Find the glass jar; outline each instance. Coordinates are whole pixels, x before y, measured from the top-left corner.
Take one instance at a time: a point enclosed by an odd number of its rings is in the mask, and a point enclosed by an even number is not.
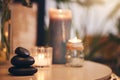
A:
[[[83,51],[84,47],[82,41],[78,39],[73,39],[75,40],[69,40],[66,45],[67,52],[66,53],[66,57],[65,55],[66,59],[66,65],[68,66],[79,67],[83,66],[84,60],[84,55]]]

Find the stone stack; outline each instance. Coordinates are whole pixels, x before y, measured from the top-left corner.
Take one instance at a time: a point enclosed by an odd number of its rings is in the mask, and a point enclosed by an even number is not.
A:
[[[30,57],[30,52],[26,49],[22,47],[17,47],[15,51],[15,55],[16,54],[11,60],[11,64],[14,65],[7,70],[13,75],[17,75],[21,76],[32,75],[37,72],[37,69],[31,65],[34,64],[35,60],[34,59],[31,55]]]

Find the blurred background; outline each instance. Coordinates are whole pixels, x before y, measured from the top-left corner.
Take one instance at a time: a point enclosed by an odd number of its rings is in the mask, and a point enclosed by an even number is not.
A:
[[[48,41],[49,35],[48,37],[49,25],[49,9],[52,8],[70,9],[71,10],[73,15],[72,18],[71,32],[70,37],[72,38],[76,36],[82,40],[84,44],[85,50],[84,48],[85,59],[88,60],[96,61],[97,62],[102,63],[111,67],[114,73],[116,73],[119,77],[120,75],[120,0],[71,0],[13,0],[13,2],[10,2],[10,9],[11,15],[9,24],[10,30],[11,35],[12,33],[12,38],[13,40],[10,39],[11,43],[12,43],[11,48],[12,46],[13,50],[18,46],[23,46],[27,48],[28,49],[30,49],[37,45],[37,46],[41,46],[48,45]],[[4,0],[0,0],[0,4],[4,1]],[[6,1],[5,3],[11,0],[5,0]],[[9,12],[8,8],[7,11],[3,11],[5,12]],[[4,7],[0,7],[1,8],[6,8]],[[2,36],[1,38],[0,40],[2,40]],[[7,20],[8,22],[7,18],[5,21]]]
[[[72,26],[71,33],[71,38],[75,37],[76,36],[82,39],[84,43],[85,49],[84,51],[86,59],[91,60],[105,64],[111,67],[115,73],[119,75],[120,77],[120,0],[82,0],[46,0],[46,5],[45,10],[46,8],[45,21],[46,27],[49,27],[49,14],[48,12],[50,8],[54,8],[69,9],[71,10],[73,15],[72,19],[72,23],[71,28]]]

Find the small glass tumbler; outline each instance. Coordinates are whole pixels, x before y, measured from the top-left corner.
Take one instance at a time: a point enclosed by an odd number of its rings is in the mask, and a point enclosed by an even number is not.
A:
[[[81,40],[74,38],[76,39],[70,40],[68,41],[66,45],[67,50],[66,54],[65,58],[66,56],[66,66],[79,67],[83,66],[84,61],[84,57],[83,48],[84,50],[83,44]]]
[[[45,67],[53,65],[52,64],[52,53],[53,55],[52,50],[53,52],[52,47],[35,47],[32,51],[32,56],[34,57],[35,61],[34,66],[39,67]]]

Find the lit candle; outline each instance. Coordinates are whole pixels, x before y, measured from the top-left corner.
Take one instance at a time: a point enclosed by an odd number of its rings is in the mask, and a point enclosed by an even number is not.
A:
[[[51,9],[49,10],[50,22],[49,26],[50,34],[50,43],[53,48],[53,63],[56,64],[64,64],[65,62],[66,61],[64,56],[66,52],[66,48],[65,46],[66,42],[69,38],[70,36],[70,32],[71,24],[72,14],[70,10],[56,9]]]
[[[48,66],[48,61],[49,63],[48,58],[45,57],[45,54],[39,54],[34,57],[35,59],[35,64],[33,65],[38,66],[43,66],[41,67],[45,66]]]
[[[81,43],[82,40],[81,40],[76,37],[74,38],[69,40],[69,42],[74,43]]]
[[[56,19],[61,20],[65,20],[69,19],[71,22],[72,14],[70,10],[57,9],[55,9],[51,8],[49,11],[50,20],[51,19]]]
[[[67,47],[66,60],[66,65],[71,66],[80,67],[78,66],[83,66],[84,58],[83,50],[84,48],[82,42],[82,40],[77,38],[76,36],[75,38],[68,40],[66,47]]]
[[[74,50],[74,49],[77,50],[81,50],[81,52],[84,48],[82,42],[82,40],[77,38],[76,36],[75,38],[68,40],[67,47],[67,49]]]
[[[40,66],[47,66],[47,62],[48,62],[46,57],[45,59],[45,54],[38,54],[37,57],[36,63],[34,64],[38,64]]]
[[[37,49],[36,55],[34,55],[35,63],[34,64],[35,66],[39,66],[43,67],[46,66],[50,66],[52,63],[52,48],[51,47],[45,48],[43,47],[41,47]]]

